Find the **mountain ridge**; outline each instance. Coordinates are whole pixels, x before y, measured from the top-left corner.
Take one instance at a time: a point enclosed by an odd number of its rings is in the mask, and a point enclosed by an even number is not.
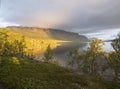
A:
[[[45,39],[61,40],[71,41],[76,42],[83,41],[81,42],[86,41],[88,41],[88,38],[82,35],[77,34],[79,33],[70,32],[62,30],[49,28],[44,28],[32,27],[28,27],[14,26],[8,26],[10,27],[6,27],[13,31],[19,33],[20,33],[26,36],[30,37],[39,38],[40,40],[40,38],[44,40]]]

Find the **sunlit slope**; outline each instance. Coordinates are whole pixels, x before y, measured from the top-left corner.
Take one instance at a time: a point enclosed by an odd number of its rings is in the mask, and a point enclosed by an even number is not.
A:
[[[21,34],[14,32],[9,29],[5,28],[0,28],[0,54],[4,51],[2,50],[6,50],[5,53],[14,55],[18,53],[19,52],[19,48],[23,48],[22,47],[21,45],[24,45],[24,48],[21,50],[25,51],[23,52],[25,56],[26,55],[32,57],[34,56],[35,57],[41,53],[44,53],[45,52],[47,47],[48,47],[49,44],[51,48],[51,49],[55,49],[57,46],[57,41],[55,40],[40,40],[32,38],[25,36],[24,36]]]
[[[78,35],[77,33],[73,33],[60,30],[52,29],[39,28],[31,27],[7,27],[9,28],[13,31],[24,35],[29,37],[34,38],[41,40],[55,40],[70,41],[78,42],[83,41],[81,42],[85,41],[89,41],[88,40],[86,37]]]

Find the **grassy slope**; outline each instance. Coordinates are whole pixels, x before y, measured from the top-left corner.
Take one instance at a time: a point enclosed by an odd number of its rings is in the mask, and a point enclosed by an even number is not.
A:
[[[87,78],[83,76],[79,75],[73,71],[69,69],[64,68],[53,64],[41,63],[35,61],[22,59],[14,57],[2,57],[0,61],[0,79],[1,83],[3,83],[9,89],[120,89],[120,85],[115,83],[106,81],[98,80],[91,78]]]

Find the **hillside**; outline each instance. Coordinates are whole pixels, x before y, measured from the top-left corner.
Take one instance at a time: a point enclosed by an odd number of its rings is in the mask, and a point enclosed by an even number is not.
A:
[[[91,77],[88,77],[84,75],[81,75],[72,70],[65,68],[59,66],[54,64],[42,63],[31,60],[26,60],[21,58],[11,57],[1,57],[0,62],[0,81],[5,87],[6,85],[6,89],[120,89],[120,87],[118,83],[108,81],[100,79],[96,79]]]
[[[54,40],[58,40],[69,41],[78,42],[83,41],[81,42],[88,41],[88,39],[84,36],[79,35],[76,33],[67,32],[62,30],[52,29],[43,28],[29,27],[18,27],[12,26],[10,27],[6,27],[8,28],[15,32],[20,33],[24,35],[29,37],[38,39],[43,40],[52,40],[50,39]]]

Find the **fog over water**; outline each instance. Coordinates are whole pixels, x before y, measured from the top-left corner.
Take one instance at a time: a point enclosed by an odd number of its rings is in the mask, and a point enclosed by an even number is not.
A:
[[[117,35],[120,31],[120,29],[111,29],[107,30],[102,30],[91,32],[90,32],[86,33],[88,32],[81,34],[84,35],[91,39],[93,38],[97,38],[105,40],[105,41],[115,39]],[[79,34],[80,34],[80,33],[79,32]]]
[[[106,30],[100,30],[98,31],[96,30],[89,32],[90,31],[86,32],[88,31],[84,32],[84,31],[78,33],[81,35],[83,35],[87,37],[91,40],[94,38],[96,38],[104,40],[105,42],[105,43],[104,47],[107,52],[114,50],[113,49],[111,45],[110,39],[111,40],[112,40],[116,38],[118,36],[116,35],[120,33],[120,29],[108,29]],[[86,48],[90,45],[88,45],[84,48]],[[108,42],[105,41],[110,41]]]

